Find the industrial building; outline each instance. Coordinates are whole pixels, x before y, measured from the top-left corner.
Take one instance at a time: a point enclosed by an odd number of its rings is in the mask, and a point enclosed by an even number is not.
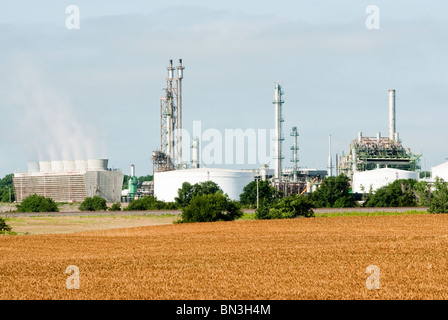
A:
[[[199,163],[199,139],[193,139],[192,144],[192,157],[191,164],[182,162],[182,138],[181,134],[182,124],[182,87],[183,71],[184,69],[181,58],[178,66],[174,69],[172,60],[170,60],[166,82],[166,87],[164,90],[164,95],[160,100],[160,148],[153,151],[152,157],[154,172],[154,181],[151,187],[155,196],[160,200],[172,202],[178,194],[178,190],[184,182],[188,182],[192,184],[208,181],[214,181],[228,195],[230,199],[239,200],[240,195],[247,184],[254,180],[254,173],[241,170],[235,170],[215,168],[200,168]]]
[[[81,202],[87,197],[99,196],[103,198],[108,202],[118,202],[120,199],[123,181],[123,173],[117,169],[112,170],[107,167],[108,163],[108,159],[90,159],[86,160],[43,161],[28,163],[28,172],[16,172],[13,177],[14,193],[16,197],[16,201],[20,202],[28,196],[35,194],[51,198],[57,202]]]
[[[405,179],[410,179],[419,180],[419,172],[409,171],[397,169],[389,168],[379,168],[381,169],[369,170],[360,172],[356,172],[353,178],[352,188],[354,193],[368,193],[382,187],[387,185],[396,180]]]
[[[362,192],[361,186],[365,192],[369,192],[370,186],[375,190],[386,182],[390,183],[395,180],[411,178],[418,179],[418,171],[420,167],[419,161],[420,155],[413,154],[410,149],[403,146],[396,129],[396,119],[395,90],[389,90],[389,137],[384,137],[378,132],[376,137],[364,137],[360,131],[358,137],[351,142],[350,146],[349,153],[342,155],[339,159],[338,171],[348,176],[352,181],[352,187],[354,192]]]
[[[231,200],[239,200],[239,196],[243,192],[243,188],[249,183],[254,180],[254,172],[237,170],[214,168],[195,168],[193,169],[177,170],[154,173],[154,193],[158,199],[169,202],[173,202],[178,195],[178,189],[182,187],[183,182],[188,182],[193,185],[197,183],[208,181],[212,181],[216,183]]]
[[[182,138],[181,134],[182,124],[182,84],[184,67],[181,58],[177,67],[173,67],[173,60],[169,62],[164,94],[160,99],[160,148],[153,151],[152,156],[154,175],[154,182],[153,186],[154,194],[158,199],[166,201],[173,201],[184,181],[193,184],[211,180],[218,184],[224,192],[228,194],[231,199],[238,200],[245,186],[255,179],[270,180],[272,186],[288,195],[313,190],[325,176],[327,172],[311,169],[298,168],[298,147],[297,138],[299,134],[297,127],[292,127],[291,134],[293,140],[291,161],[293,166],[284,170],[282,162],[284,158],[282,146],[284,140],[282,132],[283,115],[282,117],[283,93],[282,86],[278,83],[274,83],[274,113],[275,135],[274,139],[275,151],[273,158],[273,169],[269,169],[264,165],[261,169],[241,170],[236,170],[212,168],[200,168],[199,158],[200,154],[199,140],[194,138],[191,145],[192,149],[192,158],[190,162],[182,162]]]
[[[446,182],[448,182],[448,162],[446,162],[431,168],[431,180],[434,181],[437,177],[444,180]]]

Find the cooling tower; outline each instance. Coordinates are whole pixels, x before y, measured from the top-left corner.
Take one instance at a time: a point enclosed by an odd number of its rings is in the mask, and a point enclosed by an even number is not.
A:
[[[50,161],[39,161],[40,172],[45,173],[47,173],[52,171],[52,165]]]
[[[75,167],[77,172],[83,172],[87,171],[87,160],[75,160]]]
[[[64,171],[64,165],[63,161],[58,160],[56,161],[51,161],[52,172],[57,173],[65,172]]]
[[[38,162],[29,162],[28,165],[28,169],[29,173],[36,173],[40,172],[40,167]]]
[[[64,172],[75,172],[76,170],[76,165],[74,160],[64,160],[63,163],[64,168]]]
[[[87,162],[87,170],[90,171],[94,171],[107,170],[108,160],[109,159],[88,159]]]

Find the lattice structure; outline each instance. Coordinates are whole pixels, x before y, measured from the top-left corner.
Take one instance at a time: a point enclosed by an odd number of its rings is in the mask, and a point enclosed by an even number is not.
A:
[[[160,156],[164,156],[156,158],[158,165],[156,166],[164,171],[171,170],[178,168],[182,165],[182,88],[183,70],[185,69],[182,65],[182,61],[180,58],[179,64],[175,69],[173,66],[173,62],[171,59],[168,69],[167,83],[164,95],[160,100],[160,134],[161,142],[160,151]],[[174,77],[174,70],[177,70],[177,75]],[[159,162],[160,161],[165,161],[165,163]],[[156,167],[154,170],[157,171]]]
[[[419,164],[420,155],[416,155],[411,152],[409,148],[405,149],[400,141],[390,139],[389,137],[359,137],[351,142],[349,154],[341,156],[339,163],[339,172],[351,177],[354,172],[371,170],[378,168],[391,168],[412,171],[420,170],[420,162]]]

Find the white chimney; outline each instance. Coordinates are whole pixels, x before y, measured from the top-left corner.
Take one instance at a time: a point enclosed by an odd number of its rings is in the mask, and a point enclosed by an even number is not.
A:
[[[389,137],[391,140],[395,140],[396,127],[395,112],[395,90],[389,90]]]

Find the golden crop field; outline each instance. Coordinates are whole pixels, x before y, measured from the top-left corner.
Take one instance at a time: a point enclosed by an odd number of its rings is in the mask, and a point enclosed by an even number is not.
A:
[[[448,299],[447,267],[448,247],[448,215],[425,215],[307,218],[265,221],[254,220],[226,222],[164,225],[62,234],[15,236],[0,236],[0,299],[242,299]],[[79,289],[68,289],[65,282],[70,275],[64,272],[70,264],[79,267]],[[377,266],[380,272],[377,278],[378,289],[367,289],[366,280],[370,275],[365,269],[371,265]]]

